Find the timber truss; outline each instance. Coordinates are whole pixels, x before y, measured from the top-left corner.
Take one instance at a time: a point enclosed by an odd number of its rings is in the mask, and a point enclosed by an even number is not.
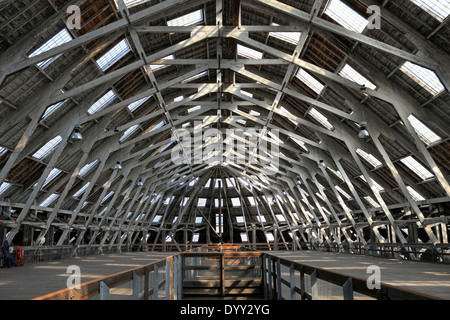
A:
[[[0,167],[2,223],[8,240],[26,245],[112,245],[194,241],[188,233],[197,234],[201,242],[228,241],[293,241],[298,249],[305,243],[348,245],[354,243],[447,243],[449,188],[449,97],[450,79],[447,18],[441,23],[413,3],[369,0],[346,1],[351,9],[368,19],[367,7],[375,5],[380,7],[381,29],[350,30],[325,13],[331,2],[320,0],[297,1],[253,0],[195,0],[133,1],[117,0],[15,1],[1,0],[0,96],[1,100]],[[278,131],[279,139],[256,135],[257,146],[264,142],[278,147],[279,171],[275,174],[261,164],[267,157],[247,143],[229,149],[225,138],[218,149],[248,160],[244,162],[196,163],[193,158],[208,149],[207,140],[195,153],[182,153],[183,163],[171,162],[173,153],[182,142],[176,131],[182,128],[193,136],[210,127],[225,135],[227,129]],[[435,72],[445,90],[434,94],[401,70],[406,62]],[[65,27],[71,40],[31,55],[34,51]],[[81,7],[81,27],[71,30],[66,28],[67,10],[72,4]],[[99,65],[121,42],[130,48],[104,69]],[[440,138],[429,143],[410,117],[414,118]],[[425,179],[408,166],[404,158],[413,159],[426,171]],[[350,65],[367,83],[341,73]],[[43,157],[36,156],[44,144],[58,138]],[[192,21],[175,20],[199,12],[199,19]],[[72,140],[75,127],[84,139]],[[368,136],[358,137],[360,129],[367,129]],[[109,98],[108,102],[95,110],[91,109]]]

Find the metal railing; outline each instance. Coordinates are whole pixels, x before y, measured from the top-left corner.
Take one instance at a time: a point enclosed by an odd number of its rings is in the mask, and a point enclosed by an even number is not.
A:
[[[380,300],[443,300],[437,297],[402,288],[396,287],[383,283],[379,283],[379,288],[369,289],[366,279],[320,268],[305,264],[292,261],[265,253],[262,258],[262,275],[263,281],[264,299],[269,300],[295,300],[299,299],[304,300],[319,300],[319,279],[326,283],[341,287],[341,292],[343,300],[354,300],[354,293],[356,292],[368,298]],[[287,267],[289,272],[282,273],[282,266]],[[306,276],[309,276],[309,283],[307,283]],[[300,288],[295,284],[300,282]],[[309,293],[306,287],[310,288]]]

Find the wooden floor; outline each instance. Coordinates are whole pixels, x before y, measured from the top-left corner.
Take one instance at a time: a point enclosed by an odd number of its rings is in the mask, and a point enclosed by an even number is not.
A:
[[[26,300],[31,299],[66,288],[66,283],[70,274],[66,273],[69,266],[76,265],[80,267],[82,275],[82,282],[86,282],[91,280],[152,263],[171,255],[171,253],[122,253],[116,254],[84,257],[48,262],[37,263],[9,269],[0,269],[0,300]],[[378,265],[381,269],[381,282],[439,297],[450,300],[450,266],[423,262],[415,262],[336,253],[329,253],[305,251],[271,251],[270,254],[294,261],[363,278],[368,278],[367,268],[372,265]],[[321,295],[322,299],[341,299],[341,289],[322,284]],[[125,293],[117,292],[117,298],[121,299]]]
[[[80,266],[82,283],[109,275],[143,266],[160,260],[172,255],[171,253],[125,253],[84,257],[47,262],[28,264],[24,266],[5,269],[0,269],[0,300],[28,300],[63,289],[67,288],[67,282],[68,278],[71,274],[66,273],[69,266],[74,265]]]
[[[450,264],[439,264],[423,262],[418,262],[384,258],[379,258],[367,256],[353,255],[341,253],[331,253],[308,251],[271,251],[270,254],[293,261],[350,275],[360,277],[366,279],[371,275],[367,273],[367,268],[372,265],[380,266],[381,272],[381,282],[449,300],[450,298]],[[322,298],[334,300],[342,299],[342,289],[338,288],[331,288],[334,286],[322,283],[324,286],[321,291]],[[335,289],[339,289],[338,293]]]

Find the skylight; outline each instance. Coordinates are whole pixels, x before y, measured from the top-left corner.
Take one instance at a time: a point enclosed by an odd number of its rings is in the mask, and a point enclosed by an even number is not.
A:
[[[270,36],[280,39],[289,43],[291,43],[297,45],[300,39],[301,35],[301,33],[299,32],[270,32],[269,35]],[[279,24],[273,23],[271,24],[274,26],[279,26]]]
[[[411,156],[410,156],[400,160],[404,164],[418,176],[423,180],[426,180],[434,177],[434,175],[430,172],[416,160]]]
[[[123,57],[131,51],[131,49],[127,39],[124,39],[121,41],[96,61],[99,68],[103,71],[105,71],[111,67]]]
[[[317,110],[314,108],[312,108],[309,113],[310,115],[326,128],[331,131],[335,129],[334,128],[331,124],[326,117]]]
[[[93,114],[101,110],[114,100],[116,97],[115,93],[111,90],[110,90],[102,97],[95,103],[92,105],[88,111],[88,113],[92,115]]]
[[[247,197],[248,200],[251,206],[255,206],[256,205],[254,197],[250,196],[251,197]]]
[[[243,232],[241,232],[240,235],[242,243],[244,243],[248,242],[248,237],[247,233]]]
[[[441,140],[441,137],[436,134],[413,115],[410,115],[408,119],[421,139],[423,141],[428,145],[435,143]]]
[[[275,238],[274,239],[274,235],[270,232],[267,232],[266,235],[267,239],[269,242],[273,242]]]
[[[362,33],[365,29],[368,24],[368,21],[351,8],[341,1],[339,0],[331,0],[328,5],[324,12],[324,13],[337,22],[345,28],[358,33]]]
[[[323,85],[317,80],[303,69],[299,69],[295,77],[304,83],[315,92],[320,95],[324,88],[324,85]]]
[[[339,186],[335,186],[336,190],[337,190],[349,200],[350,200],[353,198]]]
[[[34,158],[41,160],[43,159],[55,149],[62,140],[62,137],[58,136],[48,142],[42,147],[34,154],[33,155]]]
[[[90,184],[90,182],[87,183],[79,190],[73,195],[73,197],[78,198],[84,193],[89,186]]]
[[[203,71],[205,72],[202,72],[187,79],[182,81],[183,84],[188,83],[190,82],[206,76],[208,75],[208,71]]]
[[[362,86],[364,86],[367,88],[374,90],[376,89],[376,85],[371,82],[365,77],[358,72],[348,64],[346,64],[340,72],[339,75],[342,77],[357,83]]]
[[[237,48],[238,50],[238,55],[249,59],[262,59],[263,55],[263,53],[252,49],[238,44]]]
[[[290,138],[299,146],[307,152],[309,152],[309,151],[306,146],[306,144],[302,141],[296,138],[292,137]]]
[[[196,217],[195,220],[195,224],[201,224],[203,220],[203,218],[201,217]]]
[[[115,191],[112,191],[110,192],[102,199],[101,204],[102,205],[110,198],[113,196],[114,192]]]
[[[39,206],[46,207],[47,207],[53,203],[59,196],[60,195],[54,194],[51,195],[42,202]]]
[[[238,198],[232,198],[231,200],[232,202],[232,206],[235,207],[240,207],[241,205],[240,199]]]
[[[198,243],[199,242],[200,234],[198,233],[194,233],[192,238],[192,242],[194,243]]]
[[[205,198],[199,198],[198,201],[197,206],[200,207],[205,207],[206,205],[206,203],[207,199]]]
[[[426,199],[421,195],[415,190],[411,187],[409,186],[407,186],[407,189],[410,194],[415,201],[423,201]]]
[[[375,168],[382,166],[382,163],[372,155],[360,149],[357,149],[356,152],[365,160],[369,163]]]
[[[91,163],[87,164],[80,170],[79,175],[80,176],[82,177],[88,173],[99,161],[97,158],[96,160]]]
[[[153,96],[151,95],[147,97],[145,97],[139,100],[128,105],[128,109],[132,112],[134,112],[136,110],[148,100]]]
[[[153,72],[154,72],[161,69],[168,67],[170,65],[166,65],[160,64],[158,65],[151,65],[149,66]],[[174,55],[172,53],[171,55],[164,57],[163,60],[172,60],[174,59]]]
[[[261,222],[266,222],[266,220],[264,216],[257,216],[258,221]]]
[[[62,171],[56,168],[54,168],[49,174],[42,187],[43,188],[44,188],[59,175]]]
[[[340,171],[337,171],[329,167],[326,168],[329,170],[342,181],[344,181],[344,178]]]
[[[292,113],[282,106],[280,106],[279,109],[288,116],[293,118],[295,117]],[[299,122],[290,118],[287,119],[294,124],[296,126],[297,126]]]
[[[30,58],[37,56],[41,54],[59,46],[72,40],[72,36],[70,34],[67,29],[64,28],[53,37],[49,40],[28,56]],[[63,54],[59,54],[59,55],[53,57],[45,61],[41,62],[37,64],[41,69],[45,69],[47,67],[61,56]]]
[[[42,115],[41,121],[42,121],[46,119],[52,114],[68,100],[65,100],[58,103],[52,105],[47,108],[43,116]]]
[[[400,69],[403,72],[424,88],[434,96],[440,93],[445,90],[445,88],[438,77],[433,71],[407,61],[403,65]]]
[[[245,221],[244,216],[236,216],[236,222],[239,223],[244,223]]]
[[[411,0],[413,3],[420,7],[438,20],[438,21],[443,22],[445,19],[450,13],[450,2],[447,0]]]
[[[5,182],[1,184],[0,189],[0,195],[7,191],[11,186],[11,184],[6,182]]]
[[[158,223],[161,222],[163,216],[161,215],[156,215],[153,221],[154,223]]]
[[[377,208],[381,206],[373,199],[373,198],[369,196],[365,196],[364,198],[372,207]]]
[[[372,179],[371,180],[371,181],[374,185],[376,190],[379,192],[385,191],[384,190],[384,188]],[[358,177],[363,180],[363,181],[367,183],[367,182],[366,178],[362,175]]]
[[[124,135],[121,137],[120,142],[121,143],[123,142],[136,132],[139,128],[139,125],[135,125],[129,128],[129,129],[125,131]]]
[[[139,5],[149,1],[150,0],[124,0],[124,2],[127,8],[131,8],[131,7]],[[118,1],[116,0],[115,1],[115,2],[118,8]]]
[[[203,22],[203,10],[200,9],[191,13],[182,16],[171,20],[167,21],[167,25],[170,26],[188,26],[195,25],[199,24]]]

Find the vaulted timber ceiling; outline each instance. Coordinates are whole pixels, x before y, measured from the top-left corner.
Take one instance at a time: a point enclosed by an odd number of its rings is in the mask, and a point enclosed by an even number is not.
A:
[[[422,241],[439,242],[435,224],[448,222],[448,214],[431,210],[431,204],[445,204],[450,200],[448,142],[450,113],[448,89],[450,85],[448,5],[438,8],[420,1],[338,0],[276,1],[272,0],[58,1],[0,1],[0,124],[0,197],[5,225],[11,227],[10,240],[27,224],[40,229],[37,244],[55,227],[60,233],[54,244],[64,244],[75,233],[77,245],[84,242],[88,230],[90,243],[118,243],[141,234],[166,232],[175,240],[177,231],[189,225],[192,231],[201,230],[194,218],[203,216],[203,226],[215,219],[209,214],[218,208],[227,212],[231,242],[233,228],[246,232],[260,228],[267,235],[268,230],[287,231],[306,241],[371,241],[364,231],[371,230],[375,241],[384,242],[388,237],[378,229],[390,224],[399,242],[406,243],[408,234],[400,228],[408,222],[419,223],[424,232]],[[182,139],[172,134],[181,128],[192,135],[212,127],[224,135],[219,149],[245,157],[246,161],[206,161],[207,152],[200,163],[193,161],[197,154],[182,153],[186,164],[173,163],[172,157]],[[274,174],[247,143],[229,148],[225,130],[238,128],[260,143],[267,142],[279,160],[279,171]],[[74,4],[81,8],[81,28],[67,29],[67,8]],[[381,29],[368,27],[373,21],[366,9],[373,4],[380,9]],[[254,133],[265,130],[280,133],[277,139]],[[81,141],[71,138],[76,129],[84,136]],[[363,125],[370,135],[357,137]],[[214,203],[222,196],[226,203]],[[201,150],[208,150],[205,140]]]

